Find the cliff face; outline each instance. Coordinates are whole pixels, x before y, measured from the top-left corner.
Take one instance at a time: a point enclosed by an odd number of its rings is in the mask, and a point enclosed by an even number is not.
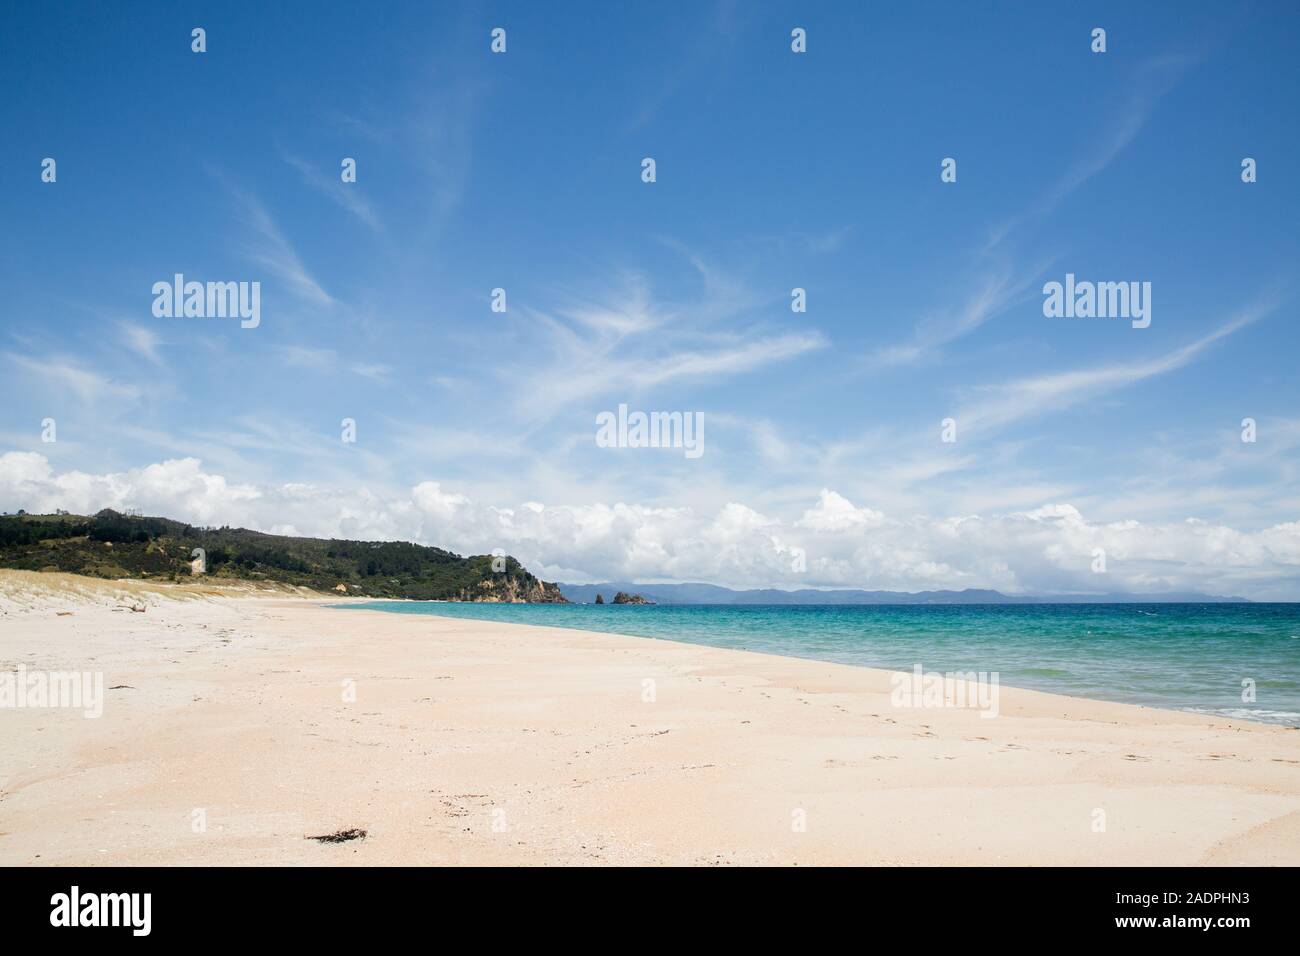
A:
[[[531,576],[508,576],[504,574],[483,579],[475,587],[463,588],[454,599],[458,601],[496,603],[569,603],[563,596],[556,584],[541,581]]]

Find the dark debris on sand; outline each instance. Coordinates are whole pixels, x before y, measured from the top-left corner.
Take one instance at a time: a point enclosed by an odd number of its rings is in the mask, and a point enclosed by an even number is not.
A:
[[[351,828],[353,829],[341,830],[328,834],[304,837],[307,839],[315,840],[322,843],[341,843],[359,839],[364,839],[367,835],[367,831],[363,829]]]

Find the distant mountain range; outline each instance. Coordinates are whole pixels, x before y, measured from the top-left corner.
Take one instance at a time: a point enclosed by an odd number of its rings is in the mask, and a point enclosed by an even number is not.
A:
[[[1047,604],[1060,603],[1083,604],[1121,603],[1248,603],[1246,598],[1213,596],[1191,592],[1150,594],[1114,593],[1090,595],[1069,594],[1057,595],[1013,596],[987,589],[943,590],[915,592],[875,591],[852,589],[821,590],[813,589],[788,590],[772,589],[737,590],[702,583],[658,584],[619,582],[596,584],[558,584],[560,591],[572,603],[594,603],[597,593],[606,599],[618,591],[637,593],[658,604],[769,604],[840,605],[883,604],[924,605],[998,604]]]

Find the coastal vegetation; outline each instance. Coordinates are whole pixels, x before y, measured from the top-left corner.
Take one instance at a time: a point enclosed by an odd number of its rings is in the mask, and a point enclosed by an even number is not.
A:
[[[265,581],[360,597],[469,601],[565,603],[555,584],[540,581],[513,558],[481,554],[465,557],[443,549],[404,542],[385,542],[281,536],[230,527],[206,528],[162,518],[128,515],[106,509],[90,517],[61,513],[50,515],[0,515],[0,567],[36,571],[57,571],[110,579],[183,580],[201,576],[212,580]]]

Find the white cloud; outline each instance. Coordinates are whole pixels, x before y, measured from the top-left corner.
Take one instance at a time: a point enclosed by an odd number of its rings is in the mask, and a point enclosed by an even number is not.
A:
[[[979,252],[984,259],[1021,228],[1051,215],[1072,193],[1109,167],[1142,131],[1160,100],[1175,87],[1183,74],[1193,63],[1192,59],[1176,56],[1153,57],[1141,63],[1128,86],[1127,98],[1116,118],[1108,113],[1105,132],[1095,139],[1031,207],[994,227]],[[1040,275],[1043,265],[1021,266],[1013,271],[1026,278],[1013,282],[1005,265],[957,306],[928,315],[916,325],[914,342],[880,349],[867,356],[867,366],[907,365],[932,356],[937,349],[975,330],[1000,314],[1028,291],[1032,277]]]
[[[328,175],[300,158],[285,155],[285,160],[297,170],[305,183],[326,196],[360,220],[376,232],[382,231],[382,225],[371,204],[362,197],[357,183],[344,183],[341,178],[341,167],[334,168]]]
[[[881,348],[867,356],[868,366],[906,365],[931,357],[938,349],[972,332],[1006,310],[1011,304],[1026,294],[1040,270],[1036,267],[1025,271],[1023,279],[1013,281],[1008,270],[986,278],[956,308],[935,310],[917,322],[912,343]]]
[[[883,514],[868,508],[856,508],[846,498],[829,489],[822,489],[816,507],[806,511],[796,524],[797,527],[808,528],[815,531],[840,532],[851,530],[860,530],[880,523],[884,518]]]
[[[245,249],[246,257],[260,265],[285,284],[289,292],[305,304],[318,307],[336,305],[335,299],[323,289],[301,260],[295,248],[280,230],[274,219],[264,205],[253,195],[236,186],[233,181],[214,169],[211,173],[224,185],[238,204],[245,220],[254,233],[253,240]]]
[[[994,430],[1024,419],[1063,409],[1083,401],[1183,367],[1195,359],[1213,344],[1261,318],[1276,308],[1276,300],[1271,300],[1251,307],[1210,333],[1184,346],[1149,359],[1053,373],[980,389],[981,399],[961,410],[957,418],[960,426]]]
[[[1030,222],[1050,215],[1069,195],[1109,167],[1142,132],[1160,100],[1176,87],[1182,76],[1196,62],[1193,57],[1175,56],[1152,57],[1140,63],[1136,72],[1127,85],[1127,100],[1119,110],[1108,112],[1103,131],[1080,156],[1031,208],[1003,223],[993,230],[984,250],[989,251],[1006,240],[1010,234]]]
[[[31,452],[10,452],[0,457],[0,485],[13,485],[44,482],[50,478],[52,471],[47,459],[42,455]]]
[[[278,347],[286,365],[293,367],[306,368],[322,372],[333,370],[339,358],[334,350],[302,346],[291,345]]]
[[[302,262],[294,248],[279,230],[271,216],[259,202],[250,197],[244,202],[248,217],[262,240],[248,248],[248,254],[251,259],[270,271],[273,275],[285,282],[293,294],[310,305],[331,306],[336,302],[320,285]]]
[[[1071,503],[1055,503],[1027,511],[953,516],[898,516],[855,504],[830,488],[788,516],[767,514],[735,500],[706,515],[690,508],[630,504],[548,505],[534,501],[511,505],[491,504],[437,481],[422,481],[407,491],[294,484],[257,486],[207,472],[196,458],[174,459],[126,472],[98,475],[74,471],[56,472],[39,453],[11,452],[0,455],[0,509],[47,513],[62,508],[77,513],[128,507],[189,522],[327,537],[411,540],[469,554],[503,548],[547,579],[705,581],[741,587],[859,587],[871,589],[994,588],[1009,593],[1197,591],[1265,599],[1300,599],[1300,520],[1249,531],[1190,518],[1160,523],[1091,520]],[[1095,549],[1106,551],[1106,574],[1092,572]],[[806,552],[807,571],[792,568],[795,547]]]
[[[601,396],[628,400],[639,392],[668,384],[715,383],[823,349],[830,343],[820,331],[765,332],[760,326],[726,334],[709,328],[714,321],[748,309],[755,298],[738,282],[693,258],[691,263],[703,279],[704,293],[686,302],[657,302],[641,277],[625,273],[616,289],[551,313],[525,308],[521,310],[536,338],[522,354],[527,365],[502,376],[522,383],[518,412],[530,423],[543,422],[575,403]]]
[[[387,381],[391,374],[390,367],[381,363],[369,362],[344,363],[336,351],[329,349],[291,345],[278,347],[286,365],[293,367],[304,368],[321,373],[331,373],[341,368],[353,374],[376,381]]]
[[[73,393],[83,404],[90,405],[114,401],[134,401],[140,397],[140,390],[135,386],[116,382],[98,373],[85,368],[73,360],[57,356],[42,360],[12,352],[3,354],[8,361],[43,383],[51,391]]]
[[[158,350],[162,339],[153,331],[143,326],[131,322],[121,321],[119,326],[124,344],[134,352],[156,365],[160,366],[164,364]]]

